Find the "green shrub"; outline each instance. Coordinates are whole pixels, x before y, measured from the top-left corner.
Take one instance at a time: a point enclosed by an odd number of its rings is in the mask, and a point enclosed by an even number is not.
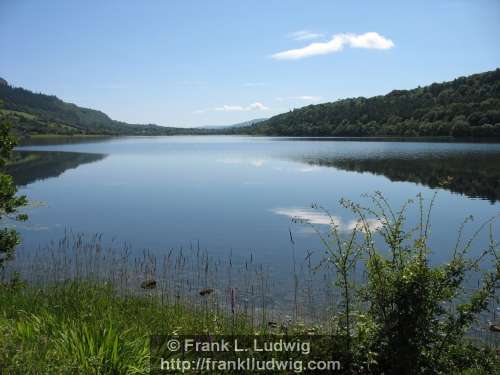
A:
[[[394,211],[380,192],[371,196],[372,207],[365,207],[347,200],[342,201],[343,205],[355,213],[358,219],[356,227],[346,236],[340,232],[333,218],[329,237],[320,234],[327,251],[327,260],[337,273],[336,287],[340,290],[339,314],[335,316],[339,334],[346,338],[346,351],[352,354],[350,369],[364,373],[409,374],[446,374],[468,370],[494,371],[495,367],[494,354],[491,349],[479,348],[468,341],[466,335],[480,313],[486,310],[495,296],[496,283],[500,280],[500,255],[497,244],[493,238],[493,219],[483,224],[469,241],[463,241],[462,237],[465,221],[460,229],[456,245],[449,263],[433,266],[429,260],[428,236],[430,228],[430,215],[434,197],[426,210],[422,196],[417,197],[419,208],[419,223],[413,228],[408,229],[407,218],[408,208],[414,201],[407,201],[399,211]],[[469,294],[464,291],[467,275],[478,271],[480,263],[489,261],[490,265],[483,274],[481,286]],[[478,257],[470,257],[469,252],[473,242],[486,227],[490,228],[490,244]],[[355,276],[355,269],[365,268],[365,279],[360,282]]]

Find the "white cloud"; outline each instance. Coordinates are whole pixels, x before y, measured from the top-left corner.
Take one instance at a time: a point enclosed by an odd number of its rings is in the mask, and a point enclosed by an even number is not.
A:
[[[308,222],[312,224],[327,225],[333,224],[338,224],[339,218],[333,216],[331,217],[325,213],[316,211],[310,209],[296,208],[277,208],[270,210],[274,213],[278,215],[286,216],[290,218]]]
[[[322,225],[332,225],[336,226],[338,230],[342,232],[355,230],[362,231],[363,229],[362,223],[356,220],[343,221],[339,216],[331,216],[324,212],[305,208],[276,208],[271,210],[273,213],[311,224]],[[381,228],[382,224],[381,222],[375,219],[366,219],[370,231],[375,231]]]
[[[224,106],[214,108],[215,111],[233,112],[236,111],[264,111],[269,110],[269,108],[260,102],[255,102],[248,105],[249,106],[233,105],[222,105]]]
[[[351,231],[355,229],[358,231],[363,231],[364,233],[364,226],[362,222],[357,220],[352,220],[340,226],[340,230],[349,231]],[[379,220],[375,219],[368,219],[366,220],[369,231],[375,231],[379,230],[383,226],[381,222]]]
[[[271,57],[278,60],[294,60],[319,55],[323,55],[338,52],[342,50],[346,46],[353,48],[378,49],[385,50],[394,47],[393,41],[375,32],[369,32],[362,34],[335,34],[329,42],[318,42],[312,43],[302,48],[289,50],[273,54]]]
[[[294,32],[293,32],[288,35],[291,39],[293,39],[297,41],[308,40],[316,39],[320,38],[324,36],[324,34],[320,33],[315,33],[308,30],[302,30]]]
[[[264,111],[270,109],[264,105],[263,104],[259,102],[256,102],[251,104],[246,108],[249,110],[262,110]]]

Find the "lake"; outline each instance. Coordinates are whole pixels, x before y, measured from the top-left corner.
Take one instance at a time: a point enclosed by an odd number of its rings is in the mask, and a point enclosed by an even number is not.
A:
[[[438,193],[432,216],[431,243],[433,247],[433,261],[441,262],[447,259],[456,238],[457,229],[466,216],[473,215],[475,220],[467,233],[471,233],[482,222],[500,213],[500,143],[461,143],[378,140],[314,139],[194,136],[190,137],[135,137],[100,139],[85,139],[68,143],[48,141],[18,148],[18,155],[28,161],[9,167],[23,193],[34,203],[28,210],[30,220],[24,224],[17,224],[24,241],[18,252],[18,262],[38,248],[63,238],[67,231],[88,234],[103,233],[103,239],[126,244],[132,253],[140,254],[146,249],[153,254],[161,255],[172,249],[200,247],[211,256],[223,259],[230,256],[232,262],[241,263],[251,256],[253,262],[265,265],[276,282],[286,285],[290,280],[293,268],[302,266],[310,260],[306,255],[313,251],[317,260],[322,257],[323,249],[317,235],[308,223],[293,223],[292,219],[297,217],[323,231],[330,219],[322,212],[310,208],[312,203],[321,204],[333,216],[340,229],[347,231],[354,225],[353,216],[338,204],[342,197],[369,204],[363,193],[382,192],[395,208],[420,193],[428,200]],[[477,244],[485,243],[482,237]]]

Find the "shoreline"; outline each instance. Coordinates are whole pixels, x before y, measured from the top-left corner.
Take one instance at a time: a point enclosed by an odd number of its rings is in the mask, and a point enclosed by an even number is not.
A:
[[[442,136],[369,136],[296,136],[272,135],[248,134],[237,134],[233,133],[223,134],[211,134],[202,133],[198,134],[151,135],[117,134],[36,134],[20,136],[20,144],[23,145],[25,140],[64,139],[84,139],[135,138],[184,137],[225,137],[262,138],[270,138],[282,140],[308,140],[315,141],[319,140],[332,141],[383,141],[406,142],[428,142],[433,143],[437,142],[450,143],[500,143],[500,137],[464,137]]]

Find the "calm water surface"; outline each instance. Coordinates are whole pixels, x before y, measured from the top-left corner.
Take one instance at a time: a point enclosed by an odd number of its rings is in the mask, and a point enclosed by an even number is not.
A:
[[[352,225],[353,217],[339,206],[338,201],[343,197],[367,203],[361,194],[381,191],[395,207],[419,193],[430,199],[436,190],[439,194],[433,212],[432,243],[434,247],[433,261],[443,261],[454,243],[457,228],[467,215],[474,215],[476,225],[500,212],[500,144],[446,143],[282,139],[234,137],[135,137],[88,141],[81,143],[24,146],[18,149],[24,156],[32,152],[32,161],[10,168],[23,193],[39,205],[29,210],[30,222],[19,227],[25,241],[20,252],[30,252],[33,248],[61,238],[66,230],[85,233],[103,233],[106,237],[129,243],[134,252],[146,249],[161,254],[172,248],[186,247],[197,242],[212,255],[223,256],[232,253],[236,261],[252,253],[255,260],[267,264],[277,278],[288,278],[292,268],[292,250],[300,264],[308,250],[321,251],[320,243],[309,227],[292,223],[293,216],[305,219],[321,228],[328,221],[324,215],[310,209],[311,203],[322,204],[337,220],[341,229],[348,230]],[[290,244],[290,230],[295,241],[294,250]]]

